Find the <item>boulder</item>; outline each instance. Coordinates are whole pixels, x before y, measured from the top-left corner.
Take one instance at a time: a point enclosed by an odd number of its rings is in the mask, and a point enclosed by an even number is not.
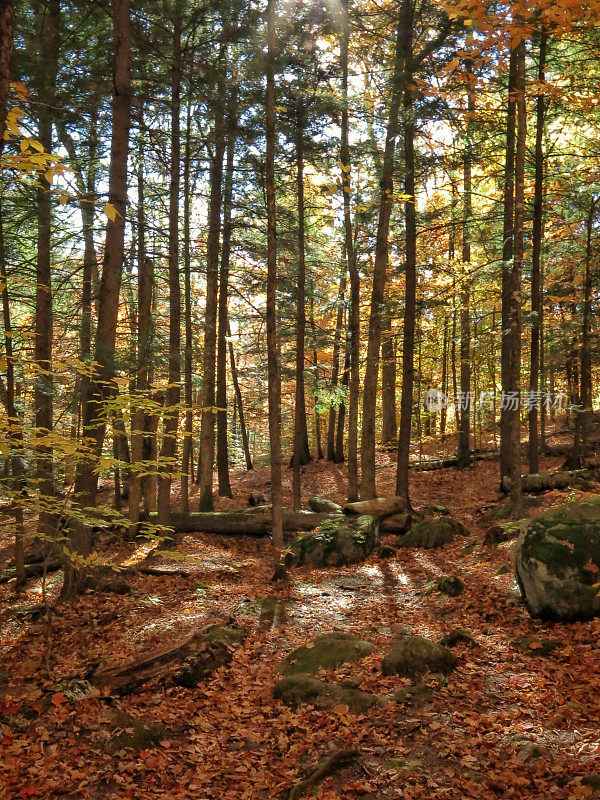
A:
[[[374,652],[374,646],[370,643],[350,634],[338,633],[320,635],[312,642],[296,649],[283,659],[279,666],[279,672],[285,675],[290,675],[303,673],[312,675],[322,668],[326,669],[333,668],[345,663],[355,663]]]
[[[456,576],[449,576],[441,578],[437,585],[437,588],[439,592],[450,597],[456,597],[463,593],[464,587],[463,582]]]
[[[338,504],[331,500],[317,496],[313,496],[309,501],[309,508],[315,512],[325,513],[342,514],[342,507]]]
[[[440,644],[446,647],[452,648],[458,644],[464,644],[470,647],[474,647],[478,644],[468,631],[458,628],[451,631],[451,632],[440,639]]]
[[[379,540],[379,522],[377,518],[366,515],[355,517],[340,516],[326,521],[313,531],[298,537],[291,545],[286,557],[286,565],[309,566],[318,567],[347,565],[364,561],[370,554]]]
[[[377,552],[378,557],[382,559],[394,558],[397,554],[397,550],[393,547],[389,545],[382,545]]]
[[[353,713],[363,713],[372,707],[381,703],[377,696],[355,689],[348,688],[318,680],[305,674],[299,674],[285,677],[279,680],[274,688],[274,697],[293,707],[304,704],[310,704],[320,708],[332,708],[338,705],[346,705]]]
[[[409,532],[399,538],[397,545],[398,547],[431,549],[439,547],[452,541],[455,535],[467,535],[468,532],[462,524],[449,517],[441,517],[438,519],[424,520],[413,526]]]
[[[114,753],[124,749],[132,749],[137,752],[153,748],[162,740],[168,738],[169,730],[163,723],[149,722],[126,713],[117,711],[112,714],[113,731],[108,744],[108,751]]]
[[[404,634],[394,640],[382,663],[382,671],[384,675],[398,675],[413,679],[418,678],[427,672],[448,674],[454,669],[456,662],[454,655],[444,646],[417,635]]]
[[[600,597],[595,586],[600,579],[600,498],[590,498],[585,500],[573,502],[520,523],[521,532],[515,550],[516,576],[528,608],[533,616],[556,620],[568,621],[587,620],[600,614]]]

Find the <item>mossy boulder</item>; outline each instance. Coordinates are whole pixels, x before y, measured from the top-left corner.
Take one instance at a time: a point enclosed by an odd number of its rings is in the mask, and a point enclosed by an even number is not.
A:
[[[188,688],[194,688],[208,677],[217,669],[230,663],[232,659],[235,648],[244,642],[245,636],[245,630],[232,626],[210,625],[204,631],[206,641],[200,650],[187,658],[181,667],[174,676],[174,684]]]
[[[313,512],[323,513],[342,514],[342,506],[329,499],[318,496],[314,496],[309,501],[309,507]]]
[[[382,545],[377,552],[378,557],[382,559],[387,559],[395,557],[397,554],[397,549],[389,545]]]
[[[437,587],[439,592],[450,597],[456,597],[463,593],[464,587],[463,583],[457,576],[446,576],[439,580]]]
[[[274,688],[274,697],[293,707],[304,704],[310,704],[320,708],[332,708],[338,705],[346,705],[353,713],[363,713],[372,707],[381,703],[380,699],[374,695],[362,691],[324,682],[304,674],[286,676],[279,680]]]
[[[168,738],[168,728],[161,723],[150,722],[117,710],[112,716],[113,731],[108,744],[108,751],[115,753],[124,749],[132,749],[137,752],[155,747],[162,740]]]
[[[452,648],[458,644],[464,644],[470,647],[475,647],[477,644],[476,640],[473,638],[469,632],[463,629],[458,628],[452,630],[452,631],[440,639],[440,644],[446,647]]]
[[[534,616],[555,620],[570,621],[585,620],[600,615],[600,595],[594,585],[600,581],[600,498],[591,498],[571,503],[520,523],[521,530],[515,551],[516,576],[530,613]]]
[[[449,517],[444,516],[437,519],[426,519],[413,526],[409,532],[399,538],[396,546],[407,548],[420,548],[431,549],[439,547],[452,541],[455,535],[467,535],[468,531],[461,523]]]
[[[279,672],[285,675],[290,675],[303,673],[312,675],[322,668],[326,669],[333,668],[345,663],[355,663],[374,652],[374,646],[370,643],[350,634],[338,633],[320,635],[312,642],[296,649],[283,659],[279,666]]]
[[[419,678],[427,672],[448,674],[454,669],[456,662],[454,655],[444,646],[420,636],[405,634],[397,638],[392,644],[382,663],[382,671],[384,675],[398,675],[412,679]]]
[[[286,565],[322,567],[329,566],[341,566],[365,561],[379,541],[379,520],[375,517],[366,515],[355,517],[341,516],[328,520],[314,531],[298,537],[291,545],[286,557]]]

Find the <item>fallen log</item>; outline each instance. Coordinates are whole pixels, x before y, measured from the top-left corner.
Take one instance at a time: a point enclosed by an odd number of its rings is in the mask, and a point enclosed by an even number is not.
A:
[[[190,688],[205,678],[215,669],[229,662],[231,658],[233,647],[243,642],[245,635],[244,630],[227,626],[212,625],[187,637],[175,645],[146,651],[135,659],[120,666],[98,670],[91,679],[91,683],[99,689],[118,694],[128,694],[150,680],[159,679]]]
[[[522,486],[522,491],[529,493],[539,493],[555,489],[563,489],[575,485],[579,482],[597,482],[600,476],[600,471],[595,468],[587,468],[589,469],[567,470],[562,470],[551,473],[545,473],[527,474],[521,476]],[[511,484],[511,479],[507,476],[503,479],[502,488],[506,493],[510,492]]]
[[[39,577],[45,574],[55,572],[62,568],[63,564],[62,560],[58,559],[53,559],[49,560],[25,565],[25,578]],[[16,569],[0,570],[0,584],[5,583],[16,577]]]
[[[404,498],[397,496],[389,496],[370,500],[347,503],[343,506],[343,513],[347,515],[368,515],[383,518],[405,511],[406,507],[406,503]]]
[[[194,512],[187,514],[173,513],[169,525],[176,533],[211,533],[223,535],[239,535],[266,536],[270,535],[272,523],[270,505],[235,511],[215,512]],[[336,515],[328,513],[322,513],[284,508],[283,513],[283,531],[308,531],[316,528]],[[150,515],[150,522],[155,521],[154,515]]]

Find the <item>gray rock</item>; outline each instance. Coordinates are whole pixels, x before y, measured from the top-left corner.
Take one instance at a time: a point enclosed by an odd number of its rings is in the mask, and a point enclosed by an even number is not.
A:
[[[411,530],[403,536],[400,537],[397,543],[397,547],[406,547],[431,549],[439,547],[452,541],[455,535],[467,535],[467,530],[462,524],[449,517],[442,517],[438,519],[428,520],[424,520],[413,526]]]
[[[456,597],[463,593],[464,587],[463,583],[457,576],[449,576],[441,578],[437,586],[439,592],[451,597]]]

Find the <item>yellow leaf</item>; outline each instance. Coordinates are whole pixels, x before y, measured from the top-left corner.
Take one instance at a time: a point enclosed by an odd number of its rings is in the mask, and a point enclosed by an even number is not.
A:
[[[113,204],[107,203],[103,209],[103,213],[107,216],[110,221],[115,222],[118,213],[116,209]]]

